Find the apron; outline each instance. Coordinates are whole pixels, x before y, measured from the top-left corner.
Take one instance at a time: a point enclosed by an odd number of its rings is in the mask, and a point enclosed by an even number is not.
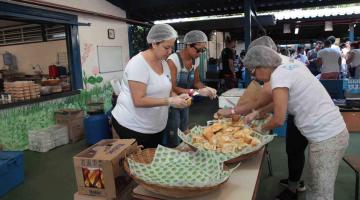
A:
[[[181,68],[179,73],[177,73],[177,86],[183,88],[190,89],[194,87],[194,74],[195,70],[193,66],[190,70],[186,70],[186,69],[180,56],[180,53],[177,53],[178,58],[180,63],[180,66]],[[193,62],[194,64],[194,59]]]

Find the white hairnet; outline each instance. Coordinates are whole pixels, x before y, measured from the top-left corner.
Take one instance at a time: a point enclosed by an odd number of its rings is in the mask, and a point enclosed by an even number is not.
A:
[[[152,26],[148,34],[146,39],[148,44],[164,41],[164,40],[175,39],[179,36],[178,35],[175,29],[169,25],[167,24],[157,24],[153,26]]]
[[[243,61],[244,65],[248,68],[269,67],[275,68],[282,64],[282,58],[279,56],[277,52],[270,48],[266,46],[262,45],[258,45],[249,49]]]
[[[208,40],[208,39],[205,33],[201,31],[197,30],[193,30],[189,32],[184,36],[184,41],[182,41],[186,44],[190,44],[197,43],[207,42]]]
[[[273,49],[273,50],[277,51],[277,47],[275,43],[272,39],[271,37],[267,36],[263,36],[261,37],[256,39],[251,42],[248,48],[249,49],[255,46],[260,45],[266,46]]]

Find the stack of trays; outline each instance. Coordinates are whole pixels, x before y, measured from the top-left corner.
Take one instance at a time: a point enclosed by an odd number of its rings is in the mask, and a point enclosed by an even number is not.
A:
[[[44,152],[46,152],[58,146],[64,145],[69,143],[69,140],[67,126],[63,125],[55,125],[48,128],[43,129],[35,131],[29,131],[28,135],[29,143],[29,149],[33,151]]]
[[[35,99],[40,97],[40,85],[36,84],[32,81],[17,81],[13,82],[5,82],[4,87],[6,93],[10,94],[14,102],[15,101],[21,101],[26,100]]]

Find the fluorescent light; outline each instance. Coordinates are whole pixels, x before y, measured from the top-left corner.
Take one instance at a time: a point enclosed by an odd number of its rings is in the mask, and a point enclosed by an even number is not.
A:
[[[296,27],[295,30],[295,34],[298,34],[299,32],[299,27]]]
[[[333,31],[333,25],[332,21],[325,21],[325,31]]]
[[[290,24],[284,24],[283,27],[283,32],[284,34],[289,33],[291,33]]]

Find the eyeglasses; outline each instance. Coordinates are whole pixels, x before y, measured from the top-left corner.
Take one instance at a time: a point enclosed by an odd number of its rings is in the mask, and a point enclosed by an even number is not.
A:
[[[205,48],[201,48],[201,49],[194,46],[190,46],[195,49],[197,53],[202,53],[206,52],[207,49]]]

